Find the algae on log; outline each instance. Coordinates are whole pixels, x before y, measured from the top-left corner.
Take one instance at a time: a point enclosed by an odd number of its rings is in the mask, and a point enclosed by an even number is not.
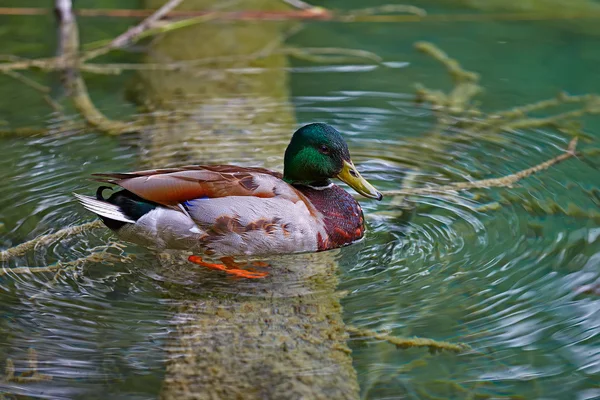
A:
[[[270,258],[270,276],[264,280],[238,281],[221,277],[217,271],[202,271],[177,256],[166,253],[161,261],[164,274],[176,280],[194,278],[196,298],[177,299],[175,314],[176,327],[167,346],[168,358],[161,397],[167,399],[198,398],[204,399],[271,398],[358,399],[358,386],[341,314],[336,275],[337,264],[330,253]],[[285,56],[269,53],[283,42],[288,25],[283,23],[209,22],[174,31],[152,41],[148,54],[149,62],[172,62],[197,60],[197,67],[173,71],[142,71],[129,90],[147,114],[147,127],[141,134],[142,160],[149,167],[193,163],[232,163],[281,168],[284,150],[295,127],[293,111],[290,107]],[[234,4],[239,9],[274,9],[285,7],[280,1],[243,0]],[[220,1],[188,0],[182,6],[203,9],[218,8]],[[149,6],[157,8],[162,2],[150,2]]]

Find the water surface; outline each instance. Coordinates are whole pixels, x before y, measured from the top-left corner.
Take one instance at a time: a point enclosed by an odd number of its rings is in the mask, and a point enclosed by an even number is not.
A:
[[[398,336],[414,336],[466,343],[474,350],[463,354],[444,353],[430,354],[424,349],[397,350],[388,343],[352,338],[350,344],[364,399],[479,398],[591,399],[600,397],[600,297],[580,291],[584,285],[600,284],[599,162],[574,159],[508,188],[411,198],[404,203],[362,201],[370,229],[366,240],[337,253],[345,323]],[[485,91],[479,98],[483,111],[499,110],[554,96],[561,89],[573,94],[600,92],[596,70],[600,56],[597,33],[570,22],[488,22],[407,24],[312,22],[287,42],[302,47],[353,47],[374,52],[384,58],[385,66],[362,60],[339,64],[293,60],[289,68],[292,99],[298,124],[324,120],[344,133],[359,169],[379,190],[399,189],[403,184],[420,185],[496,177],[524,169],[562,152],[571,137],[554,129],[528,129],[504,132],[495,139],[472,137],[456,141],[449,132],[431,139],[435,117],[429,108],[412,101],[416,81],[433,88],[450,89],[450,81],[442,66],[412,48],[416,40],[432,41],[468,68],[482,74]],[[135,257],[134,262],[90,263],[58,273],[0,275],[0,365],[12,358],[18,373],[27,370],[30,348],[37,353],[39,371],[53,380],[30,383],[0,383],[0,393],[47,398],[156,398],[164,378],[165,343],[175,324],[173,310],[181,299],[209,290],[230,291],[232,286],[215,273],[194,272],[180,281],[161,269],[155,255],[134,246],[118,247],[109,232],[99,230],[38,248],[2,267],[39,266],[85,257],[93,249],[106,249],[114,255]],[[136,136],[108,137],[94,131],[55,131],[50,136],[30,138],[0,137],[0,248],[7,248],[36,236],[92,219],[73,199],[70,193],[91,191],[94,185],[85,179],[95,171],[140,169],[140,145]],[[53,22],[45,17],[0,17],[2,53],[37,57],[54,53]],[[36,94],[6,77],[0,77],[0,118],[14,125],[58,126]],[[134,110],[119,91],[132,77],[127,74],[116,77],[89,77],[88,84],[98,107],[111,116],[123,116]],[[237,143],[223,150],[223,162],[282,167],[282,158],[265,160],[244,150],[249,143]],[[81,32],[86,40],[94,40],[104,32],[119,33],[128,23],[89,18]],[[597,147],[599,120],[586,117],[584,131],[591,139],[580,148]],[[26,32],[25,45],[18,43],[20,21],[38,18],[39,31]],[[457,13],[473,11],[430,1],[431,12]],[[57,77],[35,74],[60,93]],[[117,60],[138,60],[139,52],[117,55]],[[331,7],[361,6],[357,2],[326,3]]]

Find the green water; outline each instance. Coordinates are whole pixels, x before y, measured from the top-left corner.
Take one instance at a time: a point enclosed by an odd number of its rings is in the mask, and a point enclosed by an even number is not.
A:
[[[389,212],[398,210],[388,203],[362,202],[370,226],[366,240],[339,253],[341,290],[348,292],[343,301],[345,323],[399,336],[416,336],[469,344],[474,351],[459,355],[450,353],[429,354],[423,349],[400,350],[380,341],[351,339],[350,344],[364,399],[477,398],[600,399],[600,297],[577,292],[582,286],[600,284],[600,227],[597,219],[551,209],[550,204],[599,212],[600,163],[595,159],[568,161],[512,187],[450,196],[414,197],[402,217]],[[417,185],[494,177],[518,171],[558,154],[571,138],[555,129],[535,129],[505,132],[495,142],[476,138],[454,142],[442,135],[437,143],[419,141],[434,123],[430,109],[412,102],[415,82],[446,90],[452,85],[442,66],[412,48],[415,41],[432,41],[469,69],[481,73],[485,92],[478,98],[484,111],[499,110],[554,96],[561,89],[573,94],[600,92],[598,31],[595,20],[538,22],[356,23],[310,22],[287,43],[307,47],[346,47],[372,51],[388,62],[387,67],[362,61],[340,64],[293,61],[289,71],[292,99],[299,124],[321,120],[332,124],[345,134],[356,164],[379,190],[398,189],[408,172]],[[45,398],[156,398],[164,376],[164,344],[174,325],[171,305],[196,289],[191,282],[168,282],[152,255],[131,245],[124,251],[139,255],[135,264],[96,264],[55,275],[0,275],[0,368],[11,357],[19,373],[27,368],[27,350],[36,349],[40,372],[53,378],[46,383],[0,383],[0,398],[20,395]],[[47,137],[21,138],[0,137],[0,250],[42,234],[92,219],[74,201],[70,193],[91,191],[94,186],[85,179],[95,171],[139,169],[138,155],[143,148],[135,134],[117,138],[90,131],[55,131]],[[54,23],[50,17],[0,17],[0,54],[16,54],[23,57],[48,56],[55,52]],[[0,74],[0,119],[10,126],[60,126],[34,91]],[[40,247],[2,267],[41,266],[85,256],[93,247],[107,244],[112,236],[103,230]],[[112,117],[124,117],[135,110],[122,93],[133,74],[85,77],[97,106]],[[84,42],[116,35],[134,21],[99,18],[80,23]],[[474,11],[444,2],[427,1],[419,4],[431,12],[460,14]],[[584,131],[591,139],[582,148],[598,147],[600,119],[584,118]],[[50,86],[56,99],[63,97],[60,81],[53,74],[28,74]],[[142,47],[134,53],[114,55],[114,61],[137,61]],[[332,8],[358,8],[360,1],[323,3]],[[261,165],[260,155],[227,161]],[[496,202],[502,206],[487,210],[481,207]]]

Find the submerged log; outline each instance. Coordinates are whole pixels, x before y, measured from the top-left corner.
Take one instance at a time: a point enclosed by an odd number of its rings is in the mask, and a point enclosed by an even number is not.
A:
[[[194,294],[178,299],[174,319],[176,327],[170,338],[166,371],[161,397],[165,399],[276,399],[358,399],[358,385],[349,349],[346,344],[347,336],[336,286],[337,264],[331,253],[271,258],[270,276],[266,280],[239,281],[223,279],[215,285],[216,272],[194,272],[195,268],[176,256],[166,255],[162,261],[162,273],[174,280],[194,278]],[[141,136],[142,160],[148,167],[195,163],[234,163],[281,168],[284,150],[295,127],[294,115],[290,103],[285,56],[270,53],[282,43],[289,26],[282,23],[208,22],[171,32],[152,41],[148,53],[151,62],[172,62],[198,60],[197,68],[174,71],[142,71],[132,85],[130,93],[147,113],[147,127]],[[276,10],[287,6],[276,0],[245,0],[234,4],[241,9]],[[220,2],[212,0],[187,0],[179,9],[208,9],[219,7]],[[149,1],[148,7],[158,8],[162,3]]]

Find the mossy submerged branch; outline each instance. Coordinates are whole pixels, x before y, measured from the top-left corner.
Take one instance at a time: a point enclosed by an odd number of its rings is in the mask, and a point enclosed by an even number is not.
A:
[[[422,87],[417,90],[417,101],[432,103],[436,122],[434,129],[421,139],[433,143],[443,135],[445,141],[462,140],[466,137],[486,141],[496,141],[502,133],[520,129],[548,127],[554,128],[565,134],[583,139],[589,139],[581,130],[577,120],[586,115],[595,115],[600,113],[600,97],[596,94],[572,95],[562,92],[553,98],[486,114],[477,108],[471,99],[480,92],[471,86],[478,84],[478,75],[465,70],[457,61],[450,58],[433,44],[420,42],[418,48],[446,66],[454,82],[454,87],[449,94],[439,91],[430,90]],[[533,174],[549,168],[557,163],[574,156],[576,142],[572,140],[566,153],[531,168],[500,178],[422,188],[407,188],[396,191],[390,191],[386,194],[398,194],[391,202],[400,204],[397,199],[409,195],[426,195],[430,194],[445,195],[454,191],[509,186]],[[600,222],[600,214],[595,210],[586,210],[570,203],[567,208],[547,198],[545,207],[537,201],[526,201],[523,197],[513,198],[509,192],[500,193],[501,201],[492,203],[488,208],[494,210],[506,204],[518,204],[533,215],[549,215],[558,214],[576,218],[584,218]],[[592,159],[597,157],[600,150],[596,147],[578,152],[577,156],[593,168],[597,168]],[[564,106],[578,106],[578,108],[544,117],[532,117],[530,114]],[[474,199],[485,197],[483,192],[475,194]],[[460,96],[452,95],[457,92]]]
[[[142,128],[135,121],[129,122],[116,121],[108,118],[97,109],[90,98],[84,81],[80,74],[80,70],[87,70],[85,61],[125,45],[142,33],[154,22],[162,17],[167,12],[181,2],[181,0],[172,0],[141,23],[119,36],[107,46],[79,56],[79,35],[70,0],[56,0],[55,5],[55,10],[60,23],[60,55],[53,58],[30,60],[19,60],[6,63],[0,63],[0,72],[10,76],[39,91],[45,91],[45,87],[36,82],[23,77],[15,71],[30,69],[39,69],[47,72],[52,71],[62,71],[66,77],[67,85],[71,91],[71,98],[76,109],[89,125],[107,134],[116,135],[138,131]],[[47,133],[47,130],[26,127],[11,130],[6,128],[0,131],[1,136],[28,136]],[[47,102],[56,110],[63,108],[47,96],[47,94],[43,94]],[[89,69],[94,72],[94,66]]]
[[[64,228],[54,233],[39,236],[31,240],[5,250],[0,252],[0,262],[5,262],[15,257],[21,256],[34,249],[39,245],[54,242],[65,238],[65,237],[77,235],[91,230],[105,227],[101,220],[97,220],[95,221],[86,223],[79,225],[72,226]]]
[[[508,132],[520,129],[530,129],[546,127],[552,127],[558,129],[564,133],[573,134],[584,137],[579,129],[572,129],[573,123],[583,116],[600,114],[600,96],[593,94],[575,96],[560,92],[556,97],[514,108],[485,115],[481,112],[478,118],[468,118],[457,121],[454,125],[460,132],[485,139],[502,132]],[[567,105],[579,105],[580,107],[576,109],[558,113],[544,117],[530,117],[529,113],[560,107]]]
[[[308,3],[301,0],[281,0],[285,3],[293,7],[294,8],[302,10],[308,10],[315,9],[316,7]]]
[[[102,246],[102,249],[94,249],[87,255],[71,261],[59,261],[51,265],[36,267],[16,267],[0,269],[0,277],[4,275],[11,275],[34,274],[56,272],[55,279],[61,272],[91,263],[114,263],[119,262],[123,263],[129,260],[129,257],[115,255],[107,252],[110,247],[117,247],[121,250],[121,246],[113,243],[112,245]]]
[[[427,195],[474,189],[482,189],[496,187],[509,187],[513,185],[517,182],[536,173],[547,169],[563,161],[576,156],[576,152],[577,138],[574,138],[569,144],[568,148],[564,153],[537,165],[503,177],[482,180],[469,182],[458,182],[437,186],[385,191],[381,194],[394,196],[399,195],[405,196],[410,195]]]
[[[472,101],[484,89],[479,85],[480,74],[464,69],[458,61],[450,57],[433,43],[425,42],[416,42],[415,48],[439,62],[445,67],[454,83],[453,89],[448,93],[438,90],[431,90],[417,83],[416,98],[417,103],[430,103],[435,113],[438,124],[436,132],[443,128],[456,127],[463,131],[484,133],[485,135],[518,129],[552,126],[556,127],[563,123],[587,115],[600,114],[600,96],[593,94],[574,96],[563,92],[559,93],[556,97],[517,107],[487,114],[477,108]],[[570,104],[581,105],[581,108],[541,118],[528,117],[531,113]]]
[[[515,107],[507,110],[494,113],[488,115],[488,118],[493,119],[513,119],[526,117],[529,113],[537,111],[542,111],[549,108],[558,107],[567,104],[585,104],[587,109],[593,109],[600,108],[600,96],[593,94],[574,96],[564,92],[560,92],[556,97],[521,106]]]
[[[430,103],[434,122],[433,128],[422,136],[419,141],[428,143],[429,150],[442,152],[444,146],[450,143],[474,140],[494,142],[503,141],[503,133],[527,129],[552,128],[566,135],[584,140],[590,141],[591,137],[582,131],[580,120],[583,116],[600,114],[600,96],[596,94],[572,95],[562,92],[553,98],[490,113],[483,112],[473,100],[482,90],[479,84],[479,75],[463,68],[458,61],[451,58],[433,44],[419,41],[415,46],[421,51],[444,65],[453,80],[454,86],[448,93],[442,91],[429,89],[421,85],[417,85],[416,99],[417,103]],[[435,193],[439,195],[449,190],[468,190],[474,188],[501,187],[506,185],[506,180],[499,178],[468,183],[459,183],[428,188],[404,189],[388,192],[391,194],[400,193],[404,196]],[[563,160],[561,155],[558,160],[554,160],[551,164],[539,169],[525,171],[525,176],[519,175],[509,177],[519,180],[547,168]],[[594,149],[586,149],[580,153],[582,161],[593,166]],[[567,111],[560,110],[547,116],[542,116],[534,114],[555,108],[566,108]],[[397,196],[392,202],[398,203]]]
[[[456,84],[457,83],[470,82],[475,83],[479,82],[480,76],[474,72],[465,70],[458,61],[450,57],[443,51],[433,44],[428,42],[417,42],[414,46],[416,49],[428,55],[444,65]]]
[[[53,111],[57,112],[61,112],[63,108],[60,104],[50,97],[50,88],[37,82],[34,80],[27,77],[20,73],[15,71],[6,70],[0,72],[24,84],[29,87],[38,92],[42,95],[43,100],[48,104]]]
[[[502,192],[498,194],[498,200],[490,204],[490,207],[483,207],[480,211],[485,211],[490,208],[494,210],[504,206],[518,206],[534,217],[565,216],[575,219],[579,219],[600,224],[600,212],[598,212],[597,207],[589,209],[584,208],[573,203],[568,203],[567,205],[561,204],[551,198],[546,197],[543,202],[530,194],[518,194],[507,192]],[[486,201],[492,199],[485,194],[480,192],[475,195],[473,199],[479,201]]]
[[[399,349],[420,348],[427,348],[432,353],[443,351],[448,351],[458,353],[464,352],[472,349],[467,344],[461,343],[453,343],[425,338],[402,338],[380,333],[374,331],[351,326],[347,326],[346,329],[351,335],[362,338],[370,338],[378,340],[382,340],[394,345]]]

